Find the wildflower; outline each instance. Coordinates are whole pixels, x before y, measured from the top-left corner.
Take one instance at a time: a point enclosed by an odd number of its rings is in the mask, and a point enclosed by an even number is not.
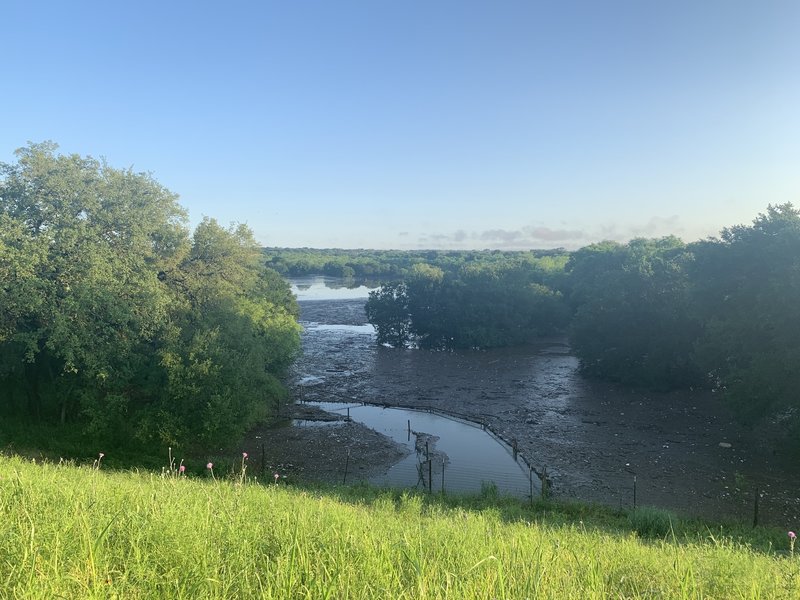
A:
[[[242,452],[243,459],[247,459],[248,457],[248,453],[246,452]]]
[[[206,466],[206,468],[210,470],[213,469],[213,464],[212,462],[208,462]]]
[[[277,484],[280,477],[279,473],[275,472],[273,476],[276,484]]]
[[[797,537],[797,536],[794,531],[789,531],[788,534],[790,545],[790,552],[793,557],[794,552],[794,548]]]
[[[186,468],[185,465],[180,465],[179,470],[180,473],[184,473]]]
[[[99,458],[101,459],[106,455],[102,452],[99,453]]]

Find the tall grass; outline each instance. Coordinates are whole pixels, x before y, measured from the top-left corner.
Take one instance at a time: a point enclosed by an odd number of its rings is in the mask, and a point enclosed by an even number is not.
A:
[[[502,499],[436,500],[417,495],[362,489],[294,489],[280,485],[259,485],[114,472],[63,465],[35,465],[19,458],[0,456],[0,595],[4,598],[454,598],[518,599],[525,598],[750,598],[798,597],[798,562],[783,551],[762,551],[718,533],[676,534],[674,528],[666,538],[643,539],[626,524],[626,516],[584,512],[585,519],[572,521],[569,512],[583,509],[545,505],[529,508],[523,503]]]

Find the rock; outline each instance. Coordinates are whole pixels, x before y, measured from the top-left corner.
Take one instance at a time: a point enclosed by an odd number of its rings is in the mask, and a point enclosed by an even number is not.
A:
[[[719,445],[719,447],[724,448],[731,448],[732,446],[733,445],[727,442],[720,442]]]

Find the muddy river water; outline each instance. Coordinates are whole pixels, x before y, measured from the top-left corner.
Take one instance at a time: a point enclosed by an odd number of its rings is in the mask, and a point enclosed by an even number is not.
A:
[[[764,440],[735,424],[720,397],[705,390],[663,394],[639,392],[583,378],[566,339],[548,339],[527,347],[486,351],[440,352],[379,347],[363,313],[368,287],[349,289],[336,279],[315,277],[292,280],[301,308],[301,322],[304,327],[302,356],[295,365],[290,381],[295,398],[302,403],[349,403],[353,410],[362,403],[443,411],[483,424],[508,443],[497,447],[507,456],[512,443],[539,472],[546,467],[556,496],[600,502],[614,506],[631,506],[633,499],[633,480],[637,479],[637,502],[674,509],[689,514],[751,520],[756,489],[760,497],[760,521],[795,527],[800,526],[800,499],[793,486],[798,483],[798,468],[768,447]],[[419,484],[418,457],[411,464],[410,485]],[[400,447],[396,458],[398,467],[411,453]],[[480,473],[471,479],[478,484],[490,476]],[[387,473],[370,473],[371,480],[380,481]],[[524,479],[510,487],[522,488],[528,479]],[[322,408],[336,411],[336,405],[324,404]],[[445,461],[445,487],[450,480]],[[453,467],[454,486],[457,469]]]

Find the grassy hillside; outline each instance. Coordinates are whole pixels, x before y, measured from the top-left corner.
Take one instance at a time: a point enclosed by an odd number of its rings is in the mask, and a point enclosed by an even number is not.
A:
[[[663,512],[645,510],[631,514],[584,506],[539,504],[532,508],[519,501],[495,498],[489,489],[482,497],[445,500],[365,488],[339,489],[294,489],[290,487],[98,470],[64,465],[37,465],[19,458],[0,456],[0,598],[425,598],[747,598],[798,597],[798,558],[789,555],[785,532],[737,530],[669,520]]]

